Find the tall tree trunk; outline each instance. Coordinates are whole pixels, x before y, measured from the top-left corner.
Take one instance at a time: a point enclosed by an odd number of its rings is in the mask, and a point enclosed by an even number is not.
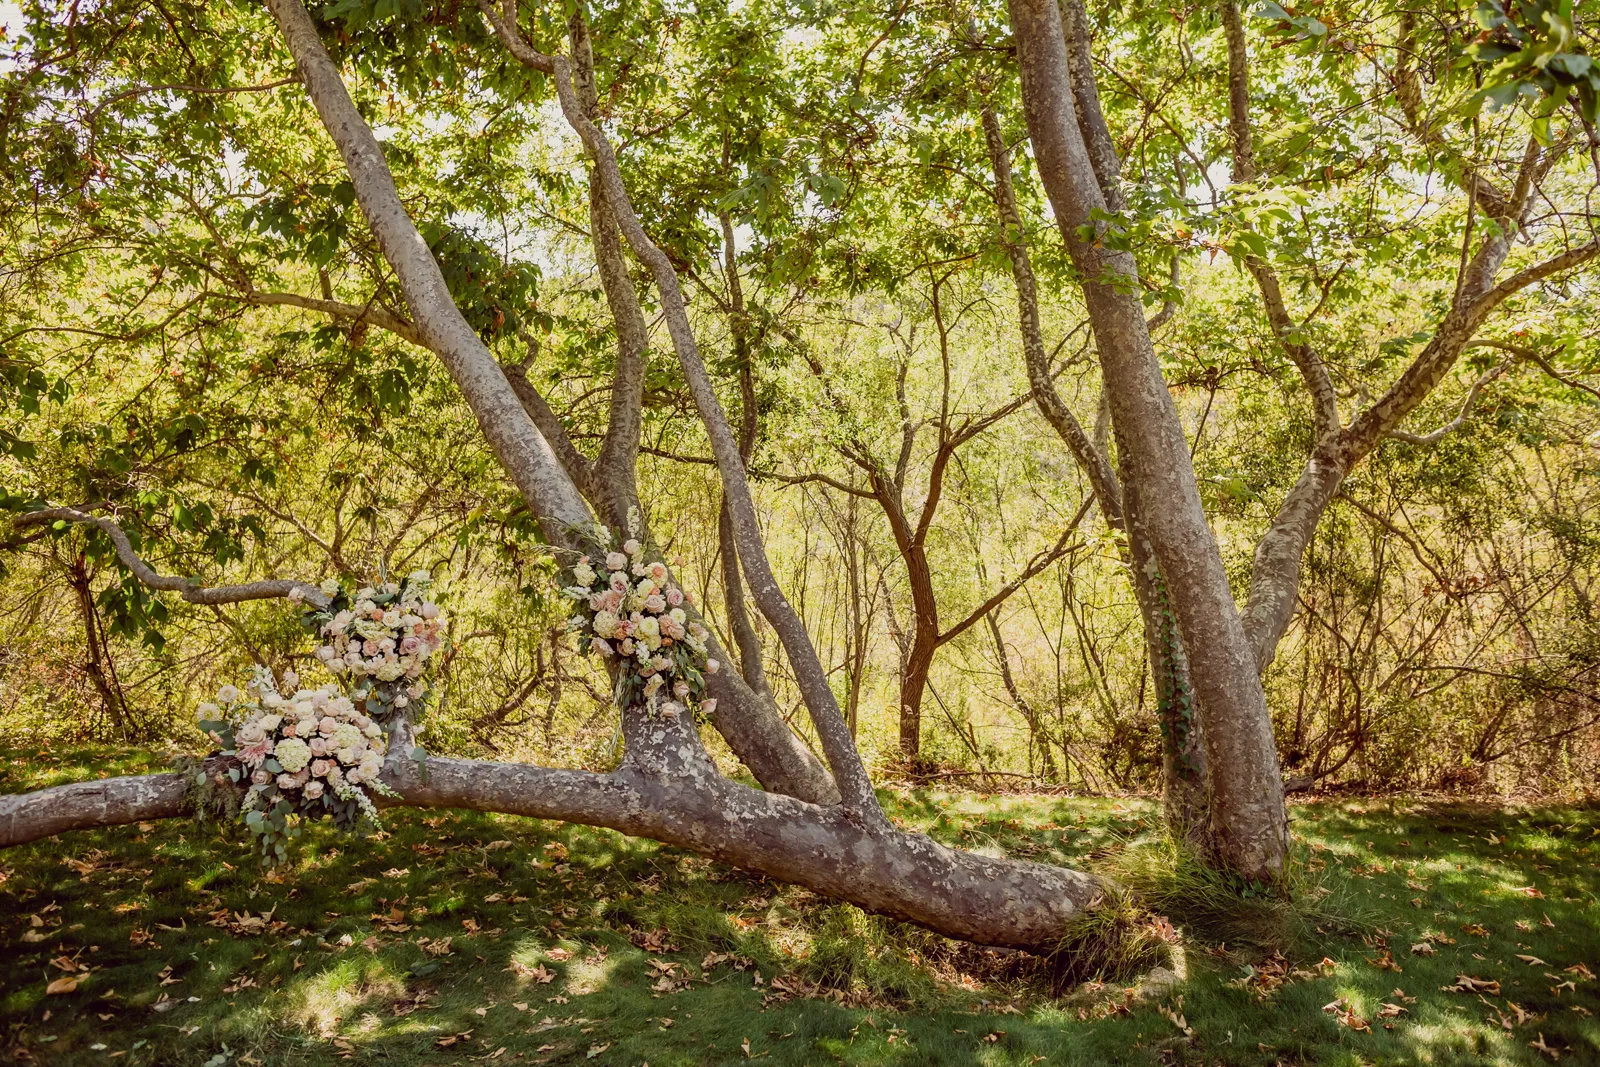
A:
[[[77,600],[85,634],[85,670],[98,695],[116,737],[126,739],[131,733],[132,722],[125,696],[116,675],[115,664],[104,639],[104,632],[99,622],[84,554],[78,552],[69,568],[68,580]]]
[[[1202,852],[1209,850],[1204,748],[1181,638],[1173,622],[1165,586],[1139,512],[1137,492],[1114,474],[1105,448],[1089,436],[1055,388],[1041,330],[1036,281],[1015,196],[1008,150],[996,112],[985,104],[981,118],[996,184],[995,192],[1003,229],[1002,238],[1010,261],[1017,294],[1025,363],[1037,408],[1065,443],[1087,478],[1107,525],[1128,533],[1128,549],[1124,557],[1142,619],[1151,674],[1158,697],[1158,714],[1163,741],[1164,811],[1172,835]]]
[[[1062,22],[1056,0],[1011,0],[1010,8],[1021,79],[1024,108],[1040,175],[1071,257],[1078,271],[1099,354],[1126,479],[1142,500],[1161,500],[1160,508],[1144,509],[1144,529],[1167,589],[1189,659],[1191,677],[1202,714],[1210,779],[1211,823],[1218,860],[1249,878],[1272,878],[1281,870],[1288,848],[1287,819],[1271,724],[1252,652],[1231,595],[1220,555],[1204,514],[1181,421],[1163,379],[1140,302],[1137,267],[1132,256],[1083,237],[1105,225],[1094,218],[1109,207],[1079,123],[1079,102],[1074,93]]]

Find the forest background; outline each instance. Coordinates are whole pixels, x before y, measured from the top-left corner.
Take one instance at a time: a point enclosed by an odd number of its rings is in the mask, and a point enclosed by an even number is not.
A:
[[[1034,406],[981,112],[996,101],[1026,233],[1051,228],[1001,57],[1004,15],[953,6],[749,3],[593,10],[599,100],[638,212],[683,278],[696,331],[742,434],[768,549],[874,774],[984,784],[1029,783],[1096,792],[1159,789],[1162,740],[1144,633],[1118,542],[1073,457]],[[9,9],[3,95],[0,290],[0,482],[13,512],[67,504],[113,514],[159,571],[218,582],[432,572],[452,628],[424,738],[430,750],[605,769],[619,758],[619,724],[604,675],[565,639],[552,559],[442,369],[392,326],[405,307],[263,12],[246,4],[172,8],[117,0],[81,22],[48,4]],[[1450,298],[1481,203],[1465,173],[1515,175],[1531,123],[1554,158],[1513,258],[1534,262],[1585,237],[1595,174],[1594,128],[1577,107],[1541,112],[1537,93],[1473,103],[1493,27],[1445,4],[1426,19],[1330,2],[1247,17],[1259,181],[1244,180],[1229,133],[1227,34],[1216,12],[1122,5],[1092,13],[1099,85],[1130,195],[1112,235],[1138,252],[1159,351],[1226,567],[1242,600],[1257,541],[1300,472],[1316,431],[1290,348],[1315,344],[1346,407],[1364,407],[1412,358]],[[1545,277],[1506,300],[1427,401],[1350,473],[1310,542],[1293,618],[1263,679],[1289,786],[1553,793],[1588,789],[1600,760],[1600,437],[1595,288],[1582,272]],[[503,364],[535,386],[580,452],[603,434],[617,341],[592,258],[582,147],[548,96],[521,99],[531,73],[506,64],[477,16],[402,0],[345,0],[317,13],[460,308]],[[98,530],[65,524],[10,534],[0,584],[0,735],[10,744],[120,743],[201,749],[193,707],[253,663],[312,672],[296,614],[277,601],[207,606],[160,598],[132,577]],[[785,659],[761,615],[728,606],[720,485],[645,270],[634,271],[651,330],[639,481],[650,524],[729,649],[751,625],[766,678],[791,727],[815,744]],[[1039,237],[1032,247],[1053,383],[1082,424],[1106,441],[1107,413],[1081,300],[1060,242]],[[1288,334],[1271,321],[1252,269],[1272,261],[1296,323]]]

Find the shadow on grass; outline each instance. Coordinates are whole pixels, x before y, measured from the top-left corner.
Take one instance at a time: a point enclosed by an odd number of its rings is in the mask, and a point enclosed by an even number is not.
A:
[[[1189,943],[1190,979],[1163,1002],[1131,1005],[1115,984],[1055,1000],[1036,969],[1014,955],[959,945],[666,847],[604,831],[468,813],[392,812],[382,839],[344,839],[313,826],[295,867],[280,878],[263,877],[235,835],[185,822],[70,835],[0,855],[0,1003],[5,1043],[0,1059],[39,1064],[452,1064],[456,1063],[733,1064],[759,1059],[775,1064],[1529,1064],[1549,1061],[1528,1044],[1538,1039],[1571,1063],[1600,1062],[1595,983],[1569,967],[1600,967],[1600,940],[1593,921],[1595,812],[1456,810],[1373,801],[1297,807],[1309,867],[1375,918],[1363,936],[1299,930],[1279,961],[1228,940]],[[1150,843],[1158,822],[1154,806],[1136,801],[885,793],[895,819],[951,843],[1076,865]],[[1498,985],[1495,993],[1446,991],[1461,974]],[[46,994],[49,980],[81,975],[73,993]],[[58,765],[49,775],[88,777]]]

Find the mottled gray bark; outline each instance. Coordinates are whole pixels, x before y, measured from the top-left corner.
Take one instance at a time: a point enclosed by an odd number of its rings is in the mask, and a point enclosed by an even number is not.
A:
[[[430,756],[424,774],[409,757],[391,757],[383,776],[399,796],[377,800],[384,807],[464,808],[601,826],[683,847],[955,938],[1036,951],[1050,951],[1068,922],[1101,899],[1103,886],[1087,874],[1025,861],[990,858],[948,848],[924,836],[866,824],[852,813],[738,785],[719,775],[690,723],[678,718],[656,718],[632,708],[625,717],[626,758],[616,772],[606,774]],[[0,847],[14,846],[60,833],[185,815],[191,810],[185,773],[104,779],[0,798]]]
[[[1010,7],[1027,121],[1041,177],[1070,255],[1078,271],[1097,344],[1126,479],[1143,500],[1161,503],[1144,509],[1145,531],[1168,587],[1204,723],[1204,739],[1210,770],[1212,827],[1219,859],[1248,877],[1272,877],[1281,869],[1289,843],[1280,774],[1265,698],[1214,539],[1205,519],[1182,425],[1160,371],[1138,295],[1141,289],[1133,257],[1084,238],[1098,226],[1092,215],[1109,207],[1079,125],[1062,23],[1056,0],[1011,0]]]
[[[63,507],[47,509],[21,514],[12,520],[14,526],[21,527],[59,523],[89,525],[100,529],[111,541],[119,560],[143,584],[154,590],[176,592],[187,602],[205,605],[217,605],[296,596],[316,605],[326,605],[330,600],[315,584],[279,579],[267,579],[244,584],[206,587],[189,578],[159,574],[135,551],[125,531],[113,520],[76,509]]]
[[[1181,637],[1172,621],[1159,566],[1143,528],[1135,490],[1126,490],[1114,474],[1105,448],[1090,437],[1054,387],[1040,325],[1037,288],[1016,199],[1007,149],[997,114],[987,104],[980,115],[996,184],[996,198],[1017,293],[1025,362],[1037,408],[1065,443],[1090,482],[1096,500],[1109,527],[1127,532],[1129,548],[1125,558],[1143,623],[1151,675],[1155,687],[1163,741],[1164,813],[1173,836],[1204,850],[1208,832],[1203,734],[1196,711]],[[1115,154],[1095,168],[1100,182],[1118,186]],[[1080,118],[1087,109],[1093,122],[1098,107],[1079,110]]]

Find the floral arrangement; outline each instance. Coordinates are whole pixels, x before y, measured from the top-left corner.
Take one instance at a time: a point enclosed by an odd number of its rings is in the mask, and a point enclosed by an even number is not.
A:
[[[427,570],[417,570],[400,583],[389,582],[361,588],[351,596],[337,580],[324,583],[321,591],[329,598],[326,607],[309,607],[303,621],[324,643],[315,649],[315,656],[346,685],[352,699],[370,715],[385,725],[400,711],[415,721],[428,688],[423,676],[429,661],[443,647],[445,620],[436,604],[429,597],[431,577]]]
[[[614,698],[618,707],[626,707],[641,699],[650,707],[672,715],[694,705],[707,716],[714,711],[716,700],[704,697],[705,677],[719,671],[718,661],[707,657],[706,628],[688,617],[685,607],[692,607],[692,597],[672,581],[665,563],[647,560],[640,540],[634,535],[617,550],[579,558],[570,571],[574,583],[562,591],[576,606],[568,628],[578,634],[579,651],[595,650],[617,667]],[[610,543],[610,531],[603,531],[602,548]]]
[[[299,678],[290,670],[281,679],[290,696],[283,695],[269,670],[258,668],[244,691],[230,684],[220,688],[216,700],[199,706],[200,728],[218,742],[223,754],[239,761],[227,774],[233,782],[249,784],[240,806],[244,823],[258,837],[264,863],[271,865],[287,859],[287,842],[300,832],[292,816],[307,818],[329,817],[340,830],[352,830],[364,818],[376,824],[379,816],[370,794],[394,795],[380,778],[387,743],[383,729],[334,684],[315,689],[297,689]]]

